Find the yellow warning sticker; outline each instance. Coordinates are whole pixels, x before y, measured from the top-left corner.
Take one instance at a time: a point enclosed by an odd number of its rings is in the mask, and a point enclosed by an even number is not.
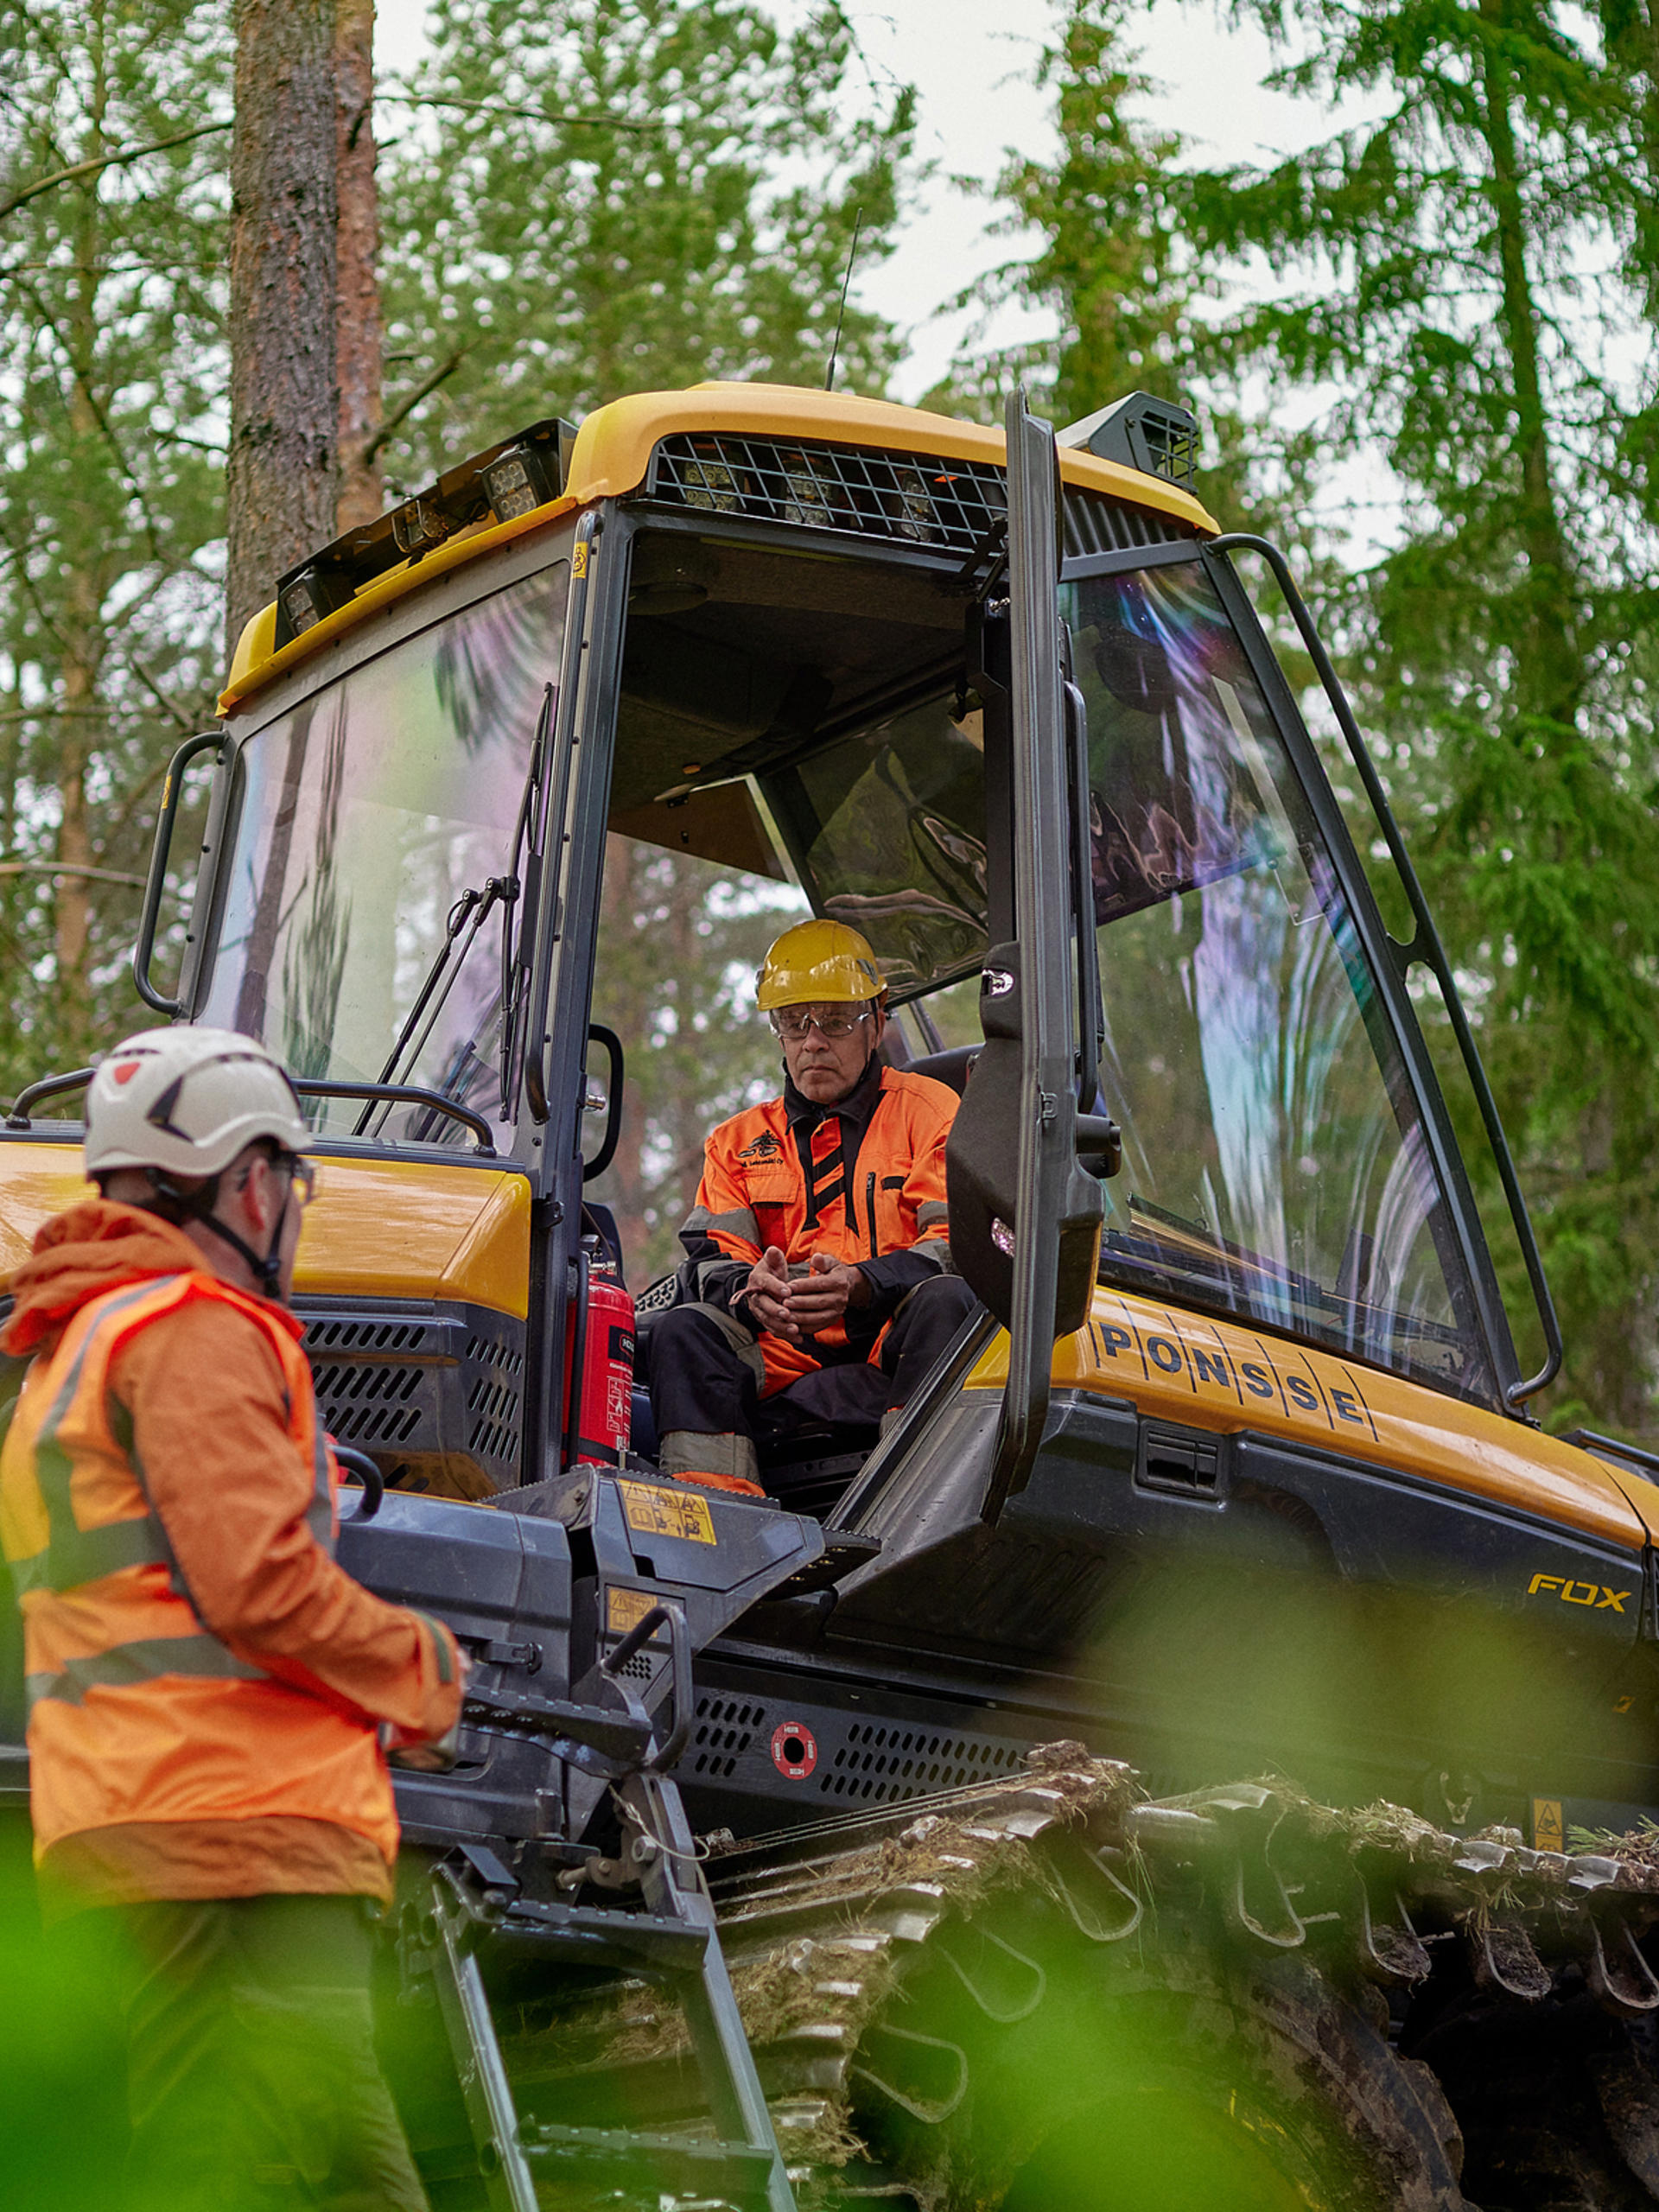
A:
[[[654,1593],[636,1588],[612,1586],[607,1591],[607,1629],[613,1634],[624,1634],[635,1626],[657,1601]]]
[[[581,539],[575,545],[572,551],[572,575],[574,579],[580,580],[585,577],[588,572],[589,547],[588,540]]]
[[[700,1495],[625,1478],[619,1483],[627,1522],[632,1529],[646,1534],[671,1536],[712,1545],[717,1541],[708,1503]]]
[[[1532,1805],[1533,1847],[1539,1851],[1561,1852],[1564,1848],[1564,1831],[1561,1801],[1534,1797]]]

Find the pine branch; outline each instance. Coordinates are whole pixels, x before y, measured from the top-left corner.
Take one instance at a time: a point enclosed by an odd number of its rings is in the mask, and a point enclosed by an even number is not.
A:
[[[231,120],[205,124],[139,147],[95,157],[65,168],[35,181],[0,205],[0,220],[52,188],[115,166],[129,164],[158,152],[232,129]]]
[[[425,399],[454,373],[476,343],[474,340],[455,351],[381,423],[372,439],[364,447],[362,464],[365,468],[371,467],[394,432]]]
[[[609,114],[568,114],[492,101],[471,101],[456,98],[377,92],[377,101],[419,107],[448,109],[485,115],[503,115],[566,126],[614,129],[626,131],[650,132],[664,127],[653,119],[633,119]]]

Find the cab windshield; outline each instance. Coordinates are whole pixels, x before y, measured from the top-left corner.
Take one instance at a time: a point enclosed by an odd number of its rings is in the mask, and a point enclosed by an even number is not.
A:
[[[236,756],[226,886],[213,966],[197,1019],[258,1035],[299,1077],[360,1083],[388,1080],[433,1089],[499,1121],[502,935],[517,923],[512,904],[488,887],[508,876],[537,722],[553,709],[569,570],[562,562],[397,645],[252,734]],[[318,1102],[318,1127],[454,1144],[461,1135],[454,1123],[419,1109],[365,1106],[361,1099]]]
[[[1103,1106],[1123,1128],[1123,1171],[1107,1185],[1102,1268],[1107,1280],[1147,1294],[1205,1305],[1476,1396],[1492,1388],[1410,1086],[1331,859],[1235,629],[1196,562],[1067,584],[1065,608],[1087,709],[1092,891],[1102,984]]]

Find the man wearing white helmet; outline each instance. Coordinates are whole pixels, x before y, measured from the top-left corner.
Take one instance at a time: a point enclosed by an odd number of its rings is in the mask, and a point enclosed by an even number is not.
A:
[[[13,1284],[15,1305],[0,1345],[32,1360],[0,1462],[0,1535],[24,1613],[35,1855],[48,1917],[76,1914],[106,1935],[127,2030],[133,2201],[181,2212],[257,2202],[419,2209],[426,2201],[372,2051],[369,1916],[390,1899],[398,1831],[381,1735],[417,1758],[457,1724],[463,1666],[447,1628],[365,1591],[333,1559],[335,1473],[289,1299],[302,1215],[314,1180],[300,1105],[287,1076],[259,1044],[234,1033],[181,1027],[131,1037],[102,1060],[88,1091],[85,1166],[101,1192],[46,1223]]]

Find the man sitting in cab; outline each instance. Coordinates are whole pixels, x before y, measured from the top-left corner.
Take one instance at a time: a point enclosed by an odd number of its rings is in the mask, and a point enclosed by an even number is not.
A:
[[[785,1077],[782,1095],[728,1119],[709,1136],[696,1203],[680,1235],[690,1257],[681,1276],[692,1298],[651,1319],[644,1347],[663,1473],[713,1487],[762,1494],[757,1446],[825,1422],[887,1427],[975,1306],[972,1292],[949,1270],[944,1147],[958,1099],[949,1085],[885,1065],[877,1055],[886,1025],[887,991],[869,943],[853,928],[815,918],[788,929],[773,943],[758,977],[758,1004],[781,1043]]]

